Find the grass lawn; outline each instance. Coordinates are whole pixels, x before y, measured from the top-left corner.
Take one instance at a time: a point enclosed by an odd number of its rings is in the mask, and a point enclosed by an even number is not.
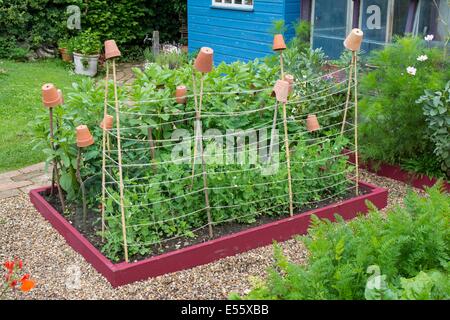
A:
[[[28,124],[38,110],[44,108],[41,101],[41,86],[45,83],[51,82],[64,91],[71,88],[71,83],[82,77],[68,73],[71,68],[58,59],[51,59],[37,62],[29,62],[25,63],[0,60],[0,173],[6,171],[12,170],[43,161],[45,156],[40,152],[36,150],[32,150],[31,138],[32,138]]]

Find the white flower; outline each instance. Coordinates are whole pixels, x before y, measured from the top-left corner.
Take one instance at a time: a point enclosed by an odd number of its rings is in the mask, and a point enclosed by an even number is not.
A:
[[[423,62],[427,60],[428,60],[428,56],[426,55],[420,55],[417,59],[417,61]]]
[[[434,39],[434,35],[430,34],[431,35],[426,35],[424,38],[425,41],[432,41]]]
[[[415,76],[417,71],[418,70],[414,67],[408,67],[407,70],[408,74]]]

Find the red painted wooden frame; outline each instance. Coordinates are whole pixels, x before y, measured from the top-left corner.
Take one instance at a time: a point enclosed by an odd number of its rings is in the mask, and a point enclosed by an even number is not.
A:
[[[240,253],[259,247],[270,244],[274,241],[285,241],[295,235],[307,233],[311,215],[315,214],[320,218],[334,220],[334,214],[338,213],[346,220],[352,219],[360,213],[366,213],[368,209],[365,204],[366,199],[370,201],[378,208],[384,208],[387,204],[387,190],[360,181],[361,186],[368,187],[371,192],[347,200],[270,223],[252,228],[216,239],[152,257],[133,263],[123,263],[114,264],[97,249],[54,208],[46,201],[42,194],[50,191],[49,187],[37,189],[30,191],[30,199],[36,208],[66,240],[69,245],[82,256],[115,287],[157,276],[209,263],[222,258]]]
[[[417,188],[424,190],[425,187],[432,187],[439,179],[429,177],[424,175],[420,176],[417,174],[403,170],[400,166],[382,163],[378,165],[373,161],[369,161],[365,163],[360,160],[359,163],[359,167],[381,176],[387,177],[395,180],[400,181]],[[354,164],[355,162],[355,155],[352,151],[344,150],[343,152],[349,157],[349,161]],[[450,193],[450,184],[446,181],[444,181],[444,188]]]

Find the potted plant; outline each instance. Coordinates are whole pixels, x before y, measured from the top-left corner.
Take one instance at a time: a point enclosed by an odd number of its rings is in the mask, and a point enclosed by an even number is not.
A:
[[[90,76],[92,77],[96,75],[97,71],[99,57],[102,44],[101,45],[99,34],[88,29],[78,35],[77,37],[73,38],[71,46],[71,51],[73,52],[73,56],[75,68],[75,73]]]
[[[71,39],[63,38],[58,41],[58,49],[60,53],[62,60],[66,62],[72,62],[73,60],[72,53],[71,53],[69,48],[71,47]]]

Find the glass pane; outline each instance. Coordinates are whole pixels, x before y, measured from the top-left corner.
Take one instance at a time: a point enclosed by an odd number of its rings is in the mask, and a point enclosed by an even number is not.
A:
[[[242,0],[235,0],[234,3],[238,5],[242,5]]]
[[[323,0],[315,0],[314,19],[313,44],[314,48],[322,48],[329,57],[336,58],[340,55],[343,49],[343,41],[346,37],[347,23],[347,1]]]
[[[418,20],[415,25],[415,30],[419,36],[424,36],[430,34],[434,34],[434,40],[439,41],[444,41],[448,32],[448,27],[444,24],[450,25],[450,7],[447,3],[447,0],[436,0],[436,4],[434,1],[421,0],[418,10]]]
[[[253,0],[245,0],[245,4],[248,5],[253,5]]]
[[[386,39],[387,12],[388,10],[388,0],[365,0],[361,2],[361,28],[364,33],[364,42],[377,42],[384,43]]]
[[[346,33],[347,23],[347,1],[341,1],[337,2],[334,0],[316,0],[315,12],[315,16],[314,27],[316,34],[321,35],[330,36],[345,37]]]
[[[401,35],[401,36],[405,34],[405,31],[408,13],[409,4],[410,0],[398,0],[394,1],[394,10],[393,31],[393,35]]]
[[[225,3],[231,4],[232,2],[232,0],[224,0],[224,4]]]

